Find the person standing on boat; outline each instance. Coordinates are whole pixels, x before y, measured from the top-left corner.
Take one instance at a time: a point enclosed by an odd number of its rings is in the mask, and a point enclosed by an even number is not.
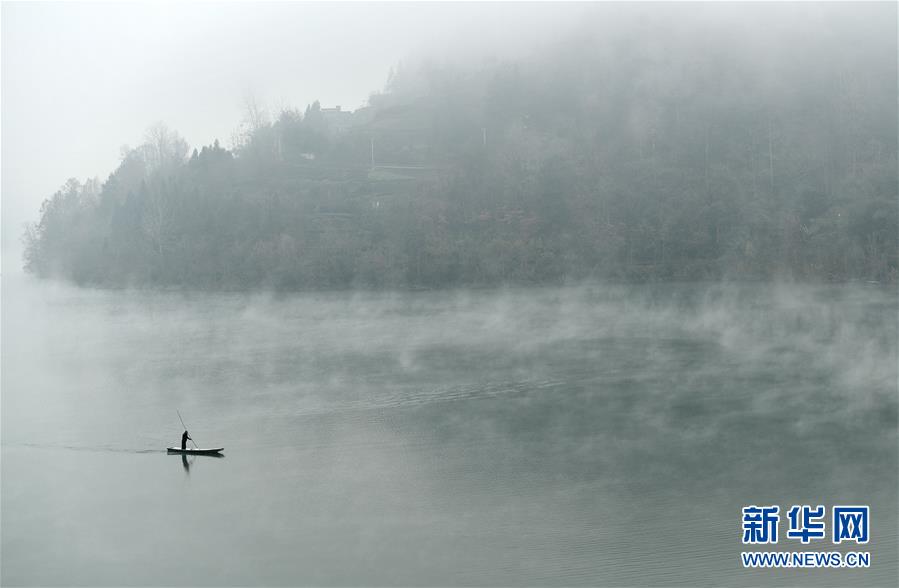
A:
[[[185,430],[182,436],[181,445],[181,449],[182,451],[186,450],[186,442],[188,439],[192,440],[187,430]]]

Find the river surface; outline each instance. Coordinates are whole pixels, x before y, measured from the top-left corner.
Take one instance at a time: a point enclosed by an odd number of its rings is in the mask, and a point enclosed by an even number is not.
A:
[[[2,585],[17,585],[640,585],[897,585],[897,299],[894,289],[873,285],[834,286],[669,284],[411,293],[214,294],[92,290],[4,275],[2,289]],[[771,505],[863,504],[871,505],[871,568],[863,570],[743,570],[740,563],[742,506]],[[164,447],[180,443],[179,410],[199,446],[225,446],[225,458],[168,456]],[[804,550],[800,542],[785,539],[785,516],[777,550]],[[829,537],[810,549],[834,550]]]

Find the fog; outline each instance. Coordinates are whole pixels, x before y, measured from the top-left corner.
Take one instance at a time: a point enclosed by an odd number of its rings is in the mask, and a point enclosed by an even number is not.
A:
[[[897,8],[895,3],[246,3],[2,4],[2,308],[0,393],[0,585],[555,586],[895,586],[899,581],[899,297],[899,120],[897,116]],[[870,542],[834,541],[829,517],[826,536],[808,544],[786,535],[792,505],[870,506]],[[871,553],[869,568],[755,570],[740,563],[743,551]],[[747,544],[743,507],[779,506],[780,542]]]
[[[488,5],[257,5],[71,6],[9,6],[4,21],[4,247],[33,273],[101,286],[195,287],[205,289],[436,288],[512,284],[532,285],[584,279],[623,280],[780,279],[893,282],[899,272],[896,188],[896,7],[888,4],[710,4]]]
[[[895,314],[896,294],[877,287],[671,285],[647,287],[587,285],[577,287],[419,293],[195,294],[84,289],[4,278],[3,379],[3,580],[11,584],[116,584],[126,577],[156,584],[664,585],[729,584],[744,585],[890,585],[896,576],[896,330],[884,317]],[[855,500],[871,505],[877,514],[871,570],[752,573],[735,569],[740,506],[756,500],[789,501],[797,496],[829,504]],[[200,444],[225,444],[226,459],[181,464],[158,451],[180,435],[177,407]]]
[[[36,220],[41,203],[69,178],[105,177],[119,164],[121,146],[139,144],[148,126],[159,120],[178,130],[195,147],[217,139],[228,145],[244,114],[246,97],[251,96],[275,113],[281,107],[304,107],[314,101],[354,109],[365,103],[370,93],[382,89],[390,69],[400,63],[463,56],[481,59],[523,52],[523,46],[537,43],[570,26],[586,8],[578,6],[412,3],[288,3],[284,2],[112,3],[4,3],[2,7],[2,240],[4,272],[20,272],[22,224]]]

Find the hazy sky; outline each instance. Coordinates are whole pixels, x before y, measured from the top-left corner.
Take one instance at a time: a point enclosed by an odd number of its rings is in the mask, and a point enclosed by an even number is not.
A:
[[[272,111],[282,106],[302,107],[318,98],[326,106],[339,104],[352,110],[364,103],[370,93],[383,87],[389,68],[400,60],[411,64],[424,57],[498,56],[536,45],[577,20],[586,5],[439,3],[163,3],[2,3],[2,239],[4,271],[18,271],[22,224],[36,220],[41,202],[69,178],[106,177],[118,164],[121,145],[138,145],[148,125],[161,120],[182,134],[192,146],[211,143],[217,137],[227,146],[242,117],[245,96],[251,94]]]

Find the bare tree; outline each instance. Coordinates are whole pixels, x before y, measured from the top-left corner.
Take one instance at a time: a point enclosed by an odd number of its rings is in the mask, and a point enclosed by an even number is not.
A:
[[[160,185],[149,190],[144,204],[144,208],[141,220],[141,228],[151,243],[155,252],[161,256],[165,254],[166,247],[172,240],[172,224],[176,215],[175,207],[167,191]]]
[[[161,169],[169,169],[183,163],[189,151],[189,147],[186,141],[176,132],[170,129],[163,122],[157,122],[146,131],[144,144],[139,148],[149,171],[153,171]]]

